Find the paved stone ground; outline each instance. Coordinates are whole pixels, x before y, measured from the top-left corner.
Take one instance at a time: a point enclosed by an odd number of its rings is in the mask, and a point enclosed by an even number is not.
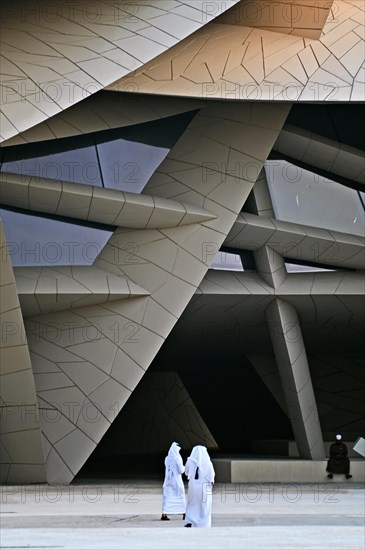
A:
[[[216,484],[213,497],[213,525],[211,529],[184,529],[181,516],[172,517],[171,521],[162,523],[160,519],[162,489],[159,482],[130,480],[118,483],[114,480],[109,483],[85,482],[81,485],[59,486],[34,485],[1,487],[1,546],[3,550],[24,548],[37,549],[94,550],[135,549],[194,549],[301,550],[365,550],[364,514],[365,510],[365,494],[363,485],[326,483],[320,484]]]

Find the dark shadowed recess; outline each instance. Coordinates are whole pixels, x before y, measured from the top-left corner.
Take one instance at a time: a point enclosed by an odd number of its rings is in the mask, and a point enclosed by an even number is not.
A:
[[[299,127],[341,143],[363,150],[365,145],[365,126],[363,122],[365,118],[365,104],[314,104],[296,103],[292,108],[285,123]]]
[[[222,344],[222,339],[216,340],[213,335],[202,338],[201,334],[189,339],[188,345],[185,330],[179,330],[179,323],[149,368],[150,372],[173,371],[177,372],[199,412],[218,444],[220,450],[211,453],[213,457],[227,455],[252,457],[252,444],[255,439],[293,439],[293,433],[288,419],[249,361],[242,352],[242,348],[238,343],[231,345],[229,334],[226,339],[226,346]],[[77,476],[76,480],[99,477],[132,478],[140,475],[162,477],[164,470],[163,462],[167,449],[153,455],[115,455],[116,441],[121,449],[118,424],[123,420],[123,408],[96,449]],[[184,460],[188,453],[185,449],[182,453]]]

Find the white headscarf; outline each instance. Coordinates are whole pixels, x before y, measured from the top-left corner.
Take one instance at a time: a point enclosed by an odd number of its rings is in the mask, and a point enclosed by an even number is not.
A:
[[[214,483],[215,473],[213,466],[206,448],[205,446],[198,445],[193,448],[190,456],[187,461],[185,471],[187,476],[189,480],[195,477],[196,468],[199,468],[199,470],[208,482]]]
[[[165,459],[165,463],[166,471],[165,476],[164,487],[171,479],[172,475],[175,470],[179,474],[183,473],[184,471],[183,461],[180,452],[181,447],[177,442],[173,442],[169,449],[167,457]]]

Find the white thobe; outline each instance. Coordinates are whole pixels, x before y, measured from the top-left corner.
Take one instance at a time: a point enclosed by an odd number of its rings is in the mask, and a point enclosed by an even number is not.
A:
[[[186,509],[185,489],[181,474],[184,472],[184,468],[181,463],[181,467],[177,463],[166,470],[165,480],[163,488],[163,493],[162,514],[184,514]]]
[[[212,503],[212,488],[213,484],[210,482],[200,473],[198,479],[193,478],[189,480],[188,491],[188,496],[186,512],[186,523],[191,523],[193,527],[211,527]]]

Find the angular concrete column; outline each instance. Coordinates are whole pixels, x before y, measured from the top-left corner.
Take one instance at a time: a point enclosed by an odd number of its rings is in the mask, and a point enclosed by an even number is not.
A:
[[[265,169],[262,169],[253,189],[252,194],[253,201],[252,205],[254,210],[257,215],[271,219],[275,218],[271,197],[267,181],[266,173]]]
[[[287,274],[285,264],[284,258],[272,248],[266,245],[253,252],[258,272],[265,282],[275,289],[280,287],[284,283]]]
[[[259,273],[262,277],[272,288],[276,289],[284,283],[287,274],[285,266],[285,261],[282,255],[278,253],[271,247],[265,245],[254,252],[255,261]],[[252,192],[253,196],[252,206],[258,216],[271,218],[275,218],[273,207],[267,181],[265,168],[261,172]]]
[[[292,305],[284,300],[275,298],[268,307],[265,312],[269,328],[275,356],[278,367],[292,427],[301,458],[312,459],[320,459],[325,458],[325,453],[318,413],[304,344],[298,317],[296,310]]]
[[[46,479],[44,464],[44,452],[47,452],[46,441],[42,443],[40,425],[40,415],[36,396],[35,385],[26,335],[13,270],[2,224],[0,219],[0,374],[0,483],[20,484],[25,482],[30,483],[43,483]]]

